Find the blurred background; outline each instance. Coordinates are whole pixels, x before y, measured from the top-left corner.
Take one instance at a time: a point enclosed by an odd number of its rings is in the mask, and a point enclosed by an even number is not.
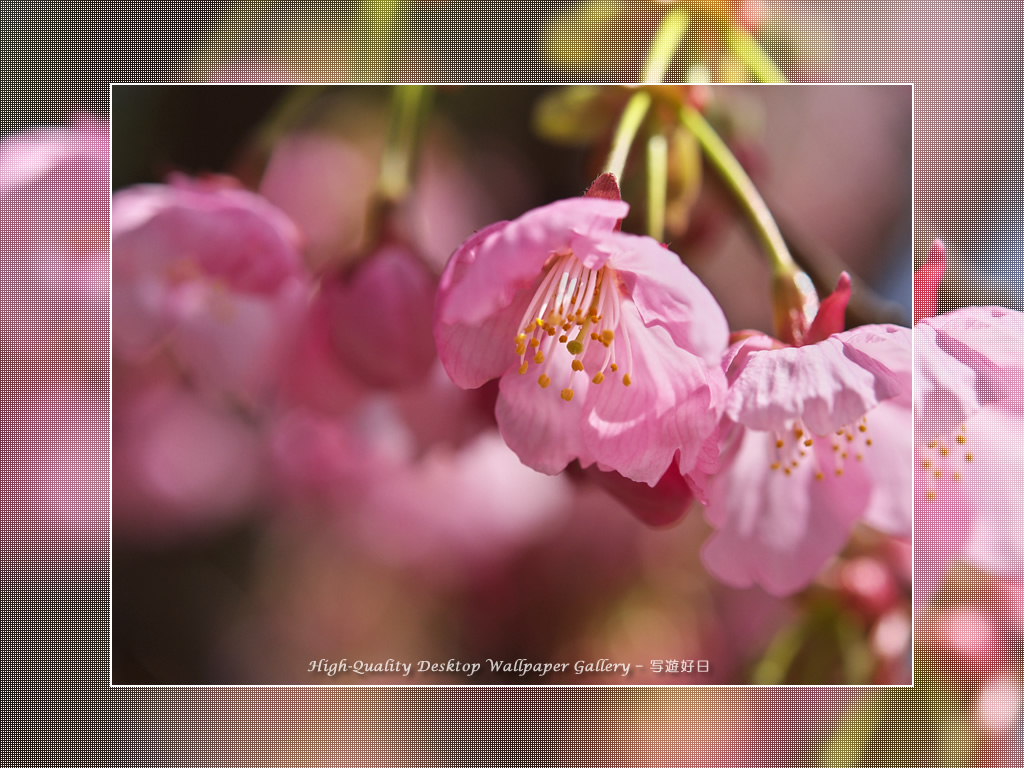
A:
[[[127,722],[149,736],[118,744],[97,739],[78,745],[82,759],[120,754],[160,761],[189,744],[213,760],[237,762],[256,755],[283,762],[330,758],[340,764],[361,764],[383,755],[396,764],[445,763],[453,734],[446,716],[424,695],[382,697],[377,691],[328,691],[310,700],[303,691],[108,691],[107,534],[105,311],[67,321],[80,334],[79,348],[9,369],[8,395],[25,395],[3,421],[7,445],[23,445],[5,483],[8,541],[4,554],[10,625],[19,629],[5,683],[35,692],[11,718],[11,726],[33,735],[41,722],[66,725],[65,705],[71,702],[75,727],[98,733]],[[32,125],[67,125],[80,110],[108,116],[108,82],[232,80],[387,80],[418,77],[450,81],[632,81],[640,76],[642,57],[664,5],[656,2],[520,4],[425,2],[373,5],[399,11],[399,34],[362,12],[371,4],[207,4],[200,8],[96,4],[67,9],[48,4],[8,9],[5,136]],[[580,722],[586,735],[537,738],[518,752],[544,764],[616,764],[627,757],[651,764],[754,765],[766,761],[797,765],[1013,765],[1018,744],[1019,672],[1016,588],[967,569],[954,577],[946,642],[921,650],[932,671],[916,690],[873,695],[852,691],[596,691],[568,702],[562,691],[470,691],[449,700],[473,726],[455,749],[468,756],[503,748],[490,734],[498,723],[538,733],[553,723]],[[1017,9],[1008,3],[912,2],[896,5],[873,2],[762,2],[754,34],[792,80],[914,83],[914,253],[920,258],[935,235],[946,238],[952,262],[942,308],[989,302],[1020,307],[1019,134]],[[258,532],[274,529],[265,512],[259,525],[227,513],[219,531],[204,530],[160,548],[136,534],[118,549],[112,571],[148,575],[158,587],[146,613],[143,599],[119,608],[141,625],[159,628],[196,606],[207,614],[170,633],[185,647],[115,653],[114,670],[127,675],[239,675],[253,659],[217,659],[222,638],[262,623],[261,611],[282,610],[274,589],[328,603],[303,589],[297,570],[259,584],[252,574],[274,560],[295,564],[307,551],[280,535],[269,553]],[[115,177],[115,187],[160,178],[170,169],[234,171],[247,180],[236,133],[205,126],[224,143],[197,142],[196,155],[149,147]],[[616,507],[602,518],[648,540],[667,541],[663,532],[639,531],[631,518]],[[906,288],[864,266],[864,279],[897,301],[905,301]],[[62,296],[28,292],[30,312],[59,316]],[[239,110],[222,120],[260,121],[272,106],[234,102]],[[435,589],[403,574],[392,604]],[[220,735],[199,745],[189,734],[194,717],[204,719]],[[308,552],[312,562],[339,563],[326,536]],[[402,571],[373,555],[378,587]],[[289,527],[294,531],[321,531],[325,522],[314,518]],[[776,174],[757,178],[775,208],[787,205],[767,192]],[[49,740],[38,736],[27,748],[54,756]],[[44,235],[57,217],[26,224]],[[79,196],[76,204],[102,222],[101,212]],[[83,378],[84,351],[100,353]],[[12,261],[7,268],[24,284],[24,265]],[[852,262],[857,258],[821,234],[822,240]],[[898,224],[891,230],[892,254],[900,249]],[[351,604],[360,589],[350,580],[344,588]],[[254,743],[234,737],[255,731],[264,735]],[[696,514],[669,534],[683,536]],[[731,70],[708,66],[714,76],[730,77]],[[694,10],[719,9],[719,3],[697,3]],[[445,605],[473,605],[462,595]],[[343,707],[347,726],[333,723]],[[269,641],[257,632],[253,650]],[[874,237],[889,244],[889,228]],[[8,243],[4,256],[22,253]]]

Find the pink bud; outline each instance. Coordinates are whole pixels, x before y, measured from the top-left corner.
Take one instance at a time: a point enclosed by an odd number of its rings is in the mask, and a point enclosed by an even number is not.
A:
[[[914,306],[914,322],[937,315],[938,292],[946,267],[946,252],[944,244],[940,239],[936,239],[930,249],[926,263],[915,273],[913,294]]]
[[[346,367],[370,385],[385,387],[399,387],[415,384],[426,376],[436,357],[432,331],[433,307],[437,280],[413,251],[401,244],[387,244],[365,259],[349,276],[336,273],[325,278],[321,287],[321,300],[326,305],[329,331],[335,349]]]

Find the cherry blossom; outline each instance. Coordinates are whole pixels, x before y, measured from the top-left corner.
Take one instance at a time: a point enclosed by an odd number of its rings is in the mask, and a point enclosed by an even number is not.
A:
[[[720,307],[705,287],[673,254],[651,238],[624,234],[616,228],[629,206],[621,200],[582,197],[562,200],[529,212],[514,221],[496,223],[474,234],[455,251],[442,276],[435,312],[435,338],[440,358],[452,380],[463,388],[475,388],[496,377],[501,381],[496,413],[501,434],[523,463],[543,473],[556,474],[574,460],[654,486],[674,463],[682,475],[695,468],[703,444],[717,425],[725,383],[718,362],[727,342],[727,327]]]
[[[762,333],[750,333],[733,344],[723,360],[729,382],[722,427],[722,471],[711,480],[707,518],[716,530],[701,552],[706,565],[722,580],[740,588],[757,584],[773,594],[788,594],[804,587],[845,544],[855,524],[863,520],[887,532],[910,538],[911,522],[910,329],[892,325],[871,325],[840,332],[851,285],[844,273],[834,294],[823,302],[803,346],[789,346]]]

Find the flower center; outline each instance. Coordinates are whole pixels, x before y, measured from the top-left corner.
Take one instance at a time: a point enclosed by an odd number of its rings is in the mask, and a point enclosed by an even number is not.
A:
[[[842,476],[848,461],[863,461],[864,451],[872,446],[866,414],[854,425],[847,425],[829,435],[813,434],[800,419],[795,420],[791,430],[775,434],[775,447],[770,468],[774,471],[779,471],[788,476],[806,461],[811,461],[815,471],[815,480],[822,481],[827,473]],[[815,450],[815,446],[829,446],[830,450]]]
[[[608,377],[614,377],[623,366],[622,384],[628,387],[632,382],[630,371],[632,367],[631,352],[627,336],[619,326],[621,315],[621,301],[614,271],[607,267],[588,269],[570,251],[554,255],[523,317],[515,343],[516,354],[520,357],[519,373],[525,375],[533,364],[539,368],[538,385],[546,389],[552,381],[548,369],[557,344],[563,344],[572,356],[569,385],[561,391],[561,397],[568,402],[574,395],[572,384],[577,372],[587,376],[593,384],[599,385]],[[588,354],[593,347],[599,354]]]
[[[975,461],[975,456],[969,445],[966,429],[966,425],[962,425],[959,432],[955,436],[939,438],[928,442],[916,450],[916,460],[918,464],[917,482],[924,482],[925,498],[929,501],[936,501],[939,497],[942,485],[948,482],[959,483]]]

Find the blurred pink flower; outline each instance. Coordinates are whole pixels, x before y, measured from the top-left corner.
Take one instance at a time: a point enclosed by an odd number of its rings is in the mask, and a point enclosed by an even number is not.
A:
[[[0,144],[0,251],[4,256],[0,265],[0,331],[8,374],[16,370],[31,375],[37,373],[40,356],[72,359],[106,366],[107,286],[106,271],[109,195],[109,129],[106,123],[87,115],[80,115],[70,128],[36,128],[7,137]]]
[[[369,213],[385,131],[381,113],[363,104],[348,104],[344,110],[347,117],[359,115],[345,131],[347,135],[315,129],[289,134],[276,142],[259,184],[259,192],[296,222],[307,244],[305,256],[313,271],[347,267],[371,246]],[[427,266],[437,274],[467,232],[481,227],[499,216],[499,206],[519,206],[525,182],[516,162],[515,150],[505,147],[496,150],[478,145],[437,126],[427,129],[413,187],[398,216],[403,234],[414,243]],[[500,189],[485,185],[485,179],[502,178]]]
[[[650,238],[619,233],[617,225],[629,207],[622,201],[584,197],[564,200],[530,211],[515,221],[496,223],[473,235],[455,251],[442,277],[436,306],[434,331],[439,355],[451,379],[462,388],[476,388],[492,378],[501,378],[496,413],[502,437],[525,464],[544,473],[557,474],[573,460],[655,486],[673,463],[683,475],[695,468],[702,445],[717,425],[725,382],[718,364],[728,336],[724,316],[711,294],[677,257]]]
[[[418,256],[406,245],[390,243],[381,246],[346,273],[335,271],[325,275],[321,282],[318,300],[326,307],[329,336],[342,364],[370,386],[398,387],[417,383],[424,378],[436,359],[431,327],[437,280]]]
[[[482,432],[456,450],[439,445],[415,460],[389,460],[387,475],[370,486],[352,522],[365,547],[381,558],[400,565],[428,565],[430,577],[443,579],[456,575],[465,579],[464,567],[494,568],[502,558],[512,554],[564,517],[571,496],[570,485],[562,478],[545,477],[526,468],[510,453],[494,429]]]
[[[116,408],[112,421],[112,495],[113,501],[112,530],[115,537],[142,538],[156,542],[171,541],[191,534],[204,533],[232,522],[258,505],[265,494],[266,457],[258,428],[229,408],[215,404],[195,392],[162,380],[143,384],[121,380],[115,388]]]
[[[1019,432],[1024,406],[1021,395],[1024,371],[1019,354],[1024,337],[1024,314],[1000,307],[969,307],[934,317],[922,317],[914,328],[915,509],[915,602],[920,606],[933,595],[956,558],[963,557],[977,565],[1000,574],[1019,574],[1024,564],[1022,517],[1020,513],[1024,500],[1015,478],[1024,460],[1024,449],[1006,436]],[[937,307],[936,294],[945,263],[945,250],[937,240],[926,263],[915,277],[915,316]]]
[[[311,288],[300,255],[300,234],[288,218],[263,199],[224,180],[193,180],[175,176],[169,185],[143,185],[116,193],[112,206],[112,335],[115,352],[131,360],[142,360],[165,342],[181,365],[204,382],[249,397],[264,395],[277,378]]]
[[[4,371],[0,431],[5,472],[0,493],[5,500],[4,536],[15,544],[9,552],[28,573],[45,570],[53,558],[39,558],[40,552],[83,546],[103,549],[107,538],[108,365],[107,260],[109,193],[109,128],[103,120],[80,114],[68,128],[34,128],[4,137],[0,142],[0,355]]]
[[[784,595],[804,587],[844,545],[854,525],[861,519],[889,533],[910,537],[911,511],[910,329],[886,325],[865,326],[838,333],[851,287],[844,273],[834,294],[823,302],[804,346],[792,347],[757,332],[735,343],[724,358],[729,385],[722,428],[723,470],[712,479],[706,516],[716,530],[702,551],[704,562],[719,578],[742,588],[757,583],[773,594]]]

